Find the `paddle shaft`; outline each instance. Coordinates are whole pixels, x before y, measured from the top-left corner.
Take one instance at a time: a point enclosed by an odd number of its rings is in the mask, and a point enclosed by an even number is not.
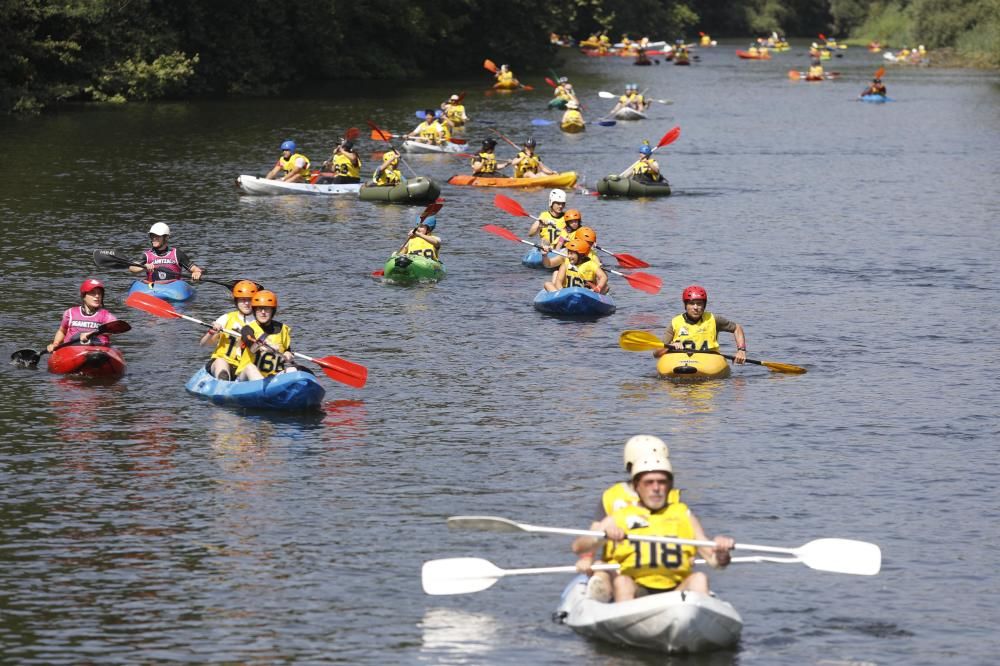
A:
[[[100,255],[120,264],[123,267],[136,267],[146,269],[145,265],[126,259],[115,254],[98,251]],[[197,281],[217,284],[232,289],[239,280],[225,281],[202,277]],[[176,279],[181,279],[186,276],[182,273],[161,269],[155,269],[167,274],[177,276]],[[255,283],[258,289],[264,288],[262,285]],[[100,265],[96,259],[95,254],[95,264]]]

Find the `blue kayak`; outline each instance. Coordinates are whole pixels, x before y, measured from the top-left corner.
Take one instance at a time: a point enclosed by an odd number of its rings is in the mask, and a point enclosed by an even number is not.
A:
[[[128,294],[137,293],[141,293],[151,295],[168,301],[177,302],[187,301],[194,296],[196,292],[186,281],[180,280],[174,280],[159,282],[148,282],[144,280],[136,280],[132,285]]]
[[[522,265],[533,268],[544,268],[542,261],[543,256],[541,251],[537,248],[532,248],[522,259]],[[548,255],[551,260],[560,256],[562,256],[550,251]]]
[[[598,317],[610,315],[616,311],[615,303],[611,297],[582,287],[570,287],[553,292],[542,290],[535,297],[533,303],[536,310],[548,314],[571,317]]]
[[[187,391],[221,405],[231,405],[250,408],[296,411],[315,409],[320,406],[325,395],[325,389],[311,373],[303,371],[284,372],[256,381],[226,381],[217,379],[201,367],[185,385]]]
[[[860,97],[860,101],[872,103],[883,103],[895,100],[886,96],[880,95],[868,94],[870,95],[863,95]]]

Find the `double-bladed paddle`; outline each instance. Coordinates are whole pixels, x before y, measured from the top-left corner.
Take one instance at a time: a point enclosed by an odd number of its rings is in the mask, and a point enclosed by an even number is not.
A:
[[[621,333],[619,340],[619,346],[623,349],[629,351],[653,351],[666,348],[666,343],[654,334],[639,330],[627,330]],[[790,374],[802,374],[807,372],[806,368],[790,364],[767,361],[762,361],[746,358],[745,362],[766,367],[775,372]],[[720,353],[715,351],[700,351],[697,353],[718,353],[726,359],[735,360],[734,356]]]
[[[613,93],[606,91],[599,91],[598,95],[602,98],[607,99],[616,99],[619,97]],[[668,99],[647,99],[647,101],[654,102],[662,104],[667,105],[673,104],[673,101]]]
[[[530,121],[533,126],[547,126],[558,123],[559,121],[548,120],[535,118]],[[612,127],[616,125],[617,121],[613,120],[597,120],[586,124],[594,124],[607,127]]]
[[[103,268],[119,268],[131,266],[137,267],[145,269],[145,265],[133,261],[116,250],[112,249],[98,249],[93,252],[93,260],[96,266]],[[243,280],[219,280],[203,277],[198,281],[216,284],[226,287],[231,291],[237,283]],[[157,267],[156,271],[164,273],[174,277],[171,279],[180,279],[186,276],[182,274]],[[263,285],[255,282],[256,287],[263,290]]]
[[[11,354],[11,361],[16,365],[20,367],[35,368],[40,360],[42,355],[49,353],[47,348],[40,351],[25,348],[16,351]],[[124,333],[131,330],[131,326],[126,321],[120,320],[116,320],[99,325],[93,332],[92,335]],[[52,351],[69,346],[79,344],[79,335],[75,335],[71,340],[65,341],[54,347]]]
[[[336,381],[357,388],[362,388],[366,383],[368,371],[366,367],[335,356],[328,356],[318,359],[296,352],[292,352],[294,356],[310,361],[321,367],[326,375]],[[176,311],[168,302],[147,294],[137,292],[129,295],[126,299],[125,304],[161,318],[181,318],[208,328],[213,328],[213,325]],[[222,332],[233,337],[240,338],[241,332],[233,330],[223,329]]]
[[[391,140],[394,135],[378,127],[370,118],[366,123],[372,130],[371,138],[374,140],[380,140],[386,143],[397,153],[399,161],[409,170],[414,177],[418,177],[416,173],[408,163],[403,158],[400,150],[396,149]],[[376,173],[381,168],[377,166]]]
[[[626,279],[631,287],[652,294],[658,294],[662,287],[662,280],[654,275],[640,272],[629,275],[606,267],[604,271],[617,275]],[[508,230],[498,226],[489,224],[482,226],[483,230],[511,241],[523,243],[542,250],[542,246],[520,238]],[[567,253],[560,250],[549,250],[554,253],[564,257],[568,257]]]
[[[496,74],[499,69],[494,62],[489,59],[485,59],[483,64],[484,68],[491,72],[491,73]],[[532,91],[534,90],[533,86],[523,84],[518,81],[518,86],[525,90]]]
[[[371,140],[384,140],[382,134],[384,134],[391,139],[407,139],[407,135],[396,133],[392,133],[385,130],[379,130],[377,131],[373,129],[370,136]],[[448,142],[458,145],[465,145],[468,143],[466,139],[456,138],[449,138]],[[423,119],[421,112],[417,112],[420,118]]]
[[[881,552],[878,545],[864,541],[836,538],[821,538],[809,542],[797,548],[793,548],[737,543],[733,549],[792,555],[793,559],[777,561],[798,562],[816,570],[856,575],[877,575],[881,566]],[[448,527],[455,529],[473,529],[497,532],[528,532],[606,538],[605,533],[600,531],[539,526],[519,523],[502,517],[486,516],[454,516],[447,519]],[[661,536],[626,534],[626,539],[633,542],[667,543],[712,548],[716,545],[714,541]]]
[[[501,194],[496,194],[494,201],[494,205],[502,210],[516,216],[527,217],[536,221],[540,219],[527,213],[519,203],[511,198]],[[632,255],[625,253],[615,253],[595,244],[594,248],[600,251],[615,257],[621,267],[630,269],[650,267],[650,264]]]
[[[674,142],[679,138],[681,131],[679,126],[675,126],[666,132],[661,138],[657,145],[652,148],[652,152],[656,152],[659,148],[667,146]],[[640,162],[637,159],[632,165],[619,174],[619,179],[624,177]]]

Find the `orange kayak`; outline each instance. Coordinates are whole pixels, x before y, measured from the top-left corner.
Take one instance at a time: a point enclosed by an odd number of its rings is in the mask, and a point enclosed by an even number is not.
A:
[[[479,177],[462,174],[451,177],[448,181],[450,185],[492,187],[571,187],[575,184],[577,177],[576,172],[571,171],[548,175],[544,175],[531,178],[496,177]]]

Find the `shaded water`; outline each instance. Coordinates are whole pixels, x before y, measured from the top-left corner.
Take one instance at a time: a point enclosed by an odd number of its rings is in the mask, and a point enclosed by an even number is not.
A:
[[[251,276],[276,291],[299,350],[312,355],[336,354],[369,366],[370,384],[359,392],[327,381],[326,409],[313,417],[243,414],[194,399],[182,387],[206,355],[197,325],[158,319],[122,306],[129,278],[108,273],[110,308],[135,327],[117,339],[130,364],[118,383],[97,384],[4,366],[0,418],[3,497],[0,514],[0,655],[16,663],[285,661],[362,663],[617,664],[987,663],[995,660],[998,580],[991,548],[997,529],[996,315],[1000,152],[997,78],[979,72],[893,69],[884,77],[896,102],[877,107],[853,100],[879,61],[855,49],[829,67],[845,73],[840,82],[788,82],[784,72],[807,61],[794,51],[767,62],[742,62],[722,46],[688,68],[569,56],[565,67],[594,119],[610,105],[595,94],[630,80],[675,104],[654,106],[649,120],[563,136],[555,125],[534,131],[547,164],[582,172],[586,185],[629,164],[641,142],[680,124],[683,136],[659,156],[676,194],[665,200],[611,201],[571,196],[605,246],[647,259],[666,285],[660,296],[645,295],[612,276],[619,313],[595,323],[563,322],[541,316],[529,306],[545,275],[518,265],[524,248],[479,230],[487,222],[523,232],[528,226],[491,206],[494,192],[445,186],[439,224],[449,276],[438,285],[407,289],[379,285],[369,276],[403,239],[419,209],[368,204],[349,198],[246,198],[233,189],[236,174],[265,172],[281,140],[292,136],[319,162],[342,130],[371,118],[392,131],[412,128],[414,110],[465,88],[469,113],[520,141],[531,118],[550,118],[542,76],[527,77],[536,93],[483,97],[484,78],[428,89],[373,86],[293,100],[175,103],[66,113],[0,125],[7,154],[40,156],[46,167],[12,168],[0,188],[2,275],[7,304],[0,318],[10,349],[46,344],[100,246],[139,251],[152,221],[170,223],[174,241],[221,277]],[[453,514],[494,514],[538,524],[585,527],[601,490],[619,479],[623,441],[639,431],[661,434],[670,445],[678,483],[710,534],[726,533],[746,542],[794,546],[828,535],[874,541],[883,547],[884,571],[876,578],[840,576],[793,565],[742,565],[713,575],[714,588],[742,613],[746,626],[738,652],[674,659],[591,643],[548,621],[565,577],[512,578],[474,596],[429,598],[420,591],[419,564],[438,557],[482,556],[505,568],[569,564],[568,542],[558,537],[448,532],[443,519]],[[626,328],[662,329],[679,310],[679,290],[695,281],[709,289],[711,308],[745,325],[751,357],[805,365],[809,374],[789,377],[746,365],[722,383],[680,387],[657,380],[651,357],[619,350],[616,336]],[[207,321],[228,309],[225,290],[206,284],[185,311]],[[442,182],[467,167],[455,156],[411,156],[407,163]],[[535,213],[545,208],[547,190],[507,192]],[[361,140],[367,165],[380,145]],[[481,140],[487,125],[473,124],[465,136]]]

